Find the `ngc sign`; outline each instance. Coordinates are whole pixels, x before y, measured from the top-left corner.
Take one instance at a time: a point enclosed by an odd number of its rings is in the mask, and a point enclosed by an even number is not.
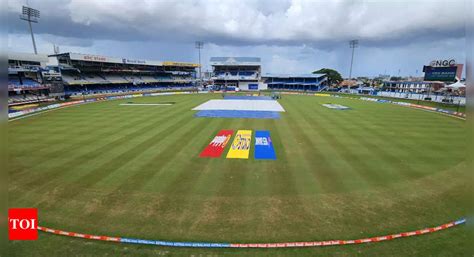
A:
[[[106,62],[107,60],[107,58],[102,56],[86,55],[84,55],[83,58],[83,60],[89,61]]]
[[[456,65],[456,61],[454,59],[451,59],[447,60],[435,60],[431,61],[429,66],[434,67],[447,67],[454,66]]]
[[[457,64],[455,59],[442,59],[436,60],[431,61],[429,65],[423,67],[423,72],[425,73],[424,78],[425,81],[438,81],[451,82],[456,80],[456,77],[461,78],[463,66],[462,64]]]

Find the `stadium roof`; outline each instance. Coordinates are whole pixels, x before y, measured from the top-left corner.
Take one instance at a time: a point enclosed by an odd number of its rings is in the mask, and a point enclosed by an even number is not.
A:
[[[37,54],[29,53],[13,52],[9,52],[8,55],[8,59],[10,60],[23,61],[38,62],[43,63],[47,63],[48,61],[48,55],[46,54]]]
[[[446,88],[457,89],[463,88],[467,87],[458,80],[456,83],[451,84],[445,87],[448,87]]]
[[[194,67],[198,67],[198,64],[182,62],[174,62],[166,61],[164,62],[151,60],[135,59],[122,58],[114,57],[110,57],[98,55],[85,54],[75,53],[67,52],[69,53],[63,53],[49,56],[68,56],[71,60],[95,62],[104,63],[128,64],[135,65],[158,66],[177,66]]]
[[[261,61],[262,60],[258,57],[211,57],[210,60],[210,64],[214,66],[220,65],[231,66],[245,66],[249,65],[254,66],[259,66]]]
[[[267,73],[263,75],[262,76],[262,77],[267,78],[318,78],[326,76],[325,74],[273,74]]]

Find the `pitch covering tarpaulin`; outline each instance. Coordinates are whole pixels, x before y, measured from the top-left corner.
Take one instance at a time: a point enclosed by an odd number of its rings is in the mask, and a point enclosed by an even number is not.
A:
[[[212,99],[192,109],[192,110],[196,110],[200,111],[205,110],[224,110],[247,111],[268,111],[281,112],[285,112],[284,108],[275,100],[254,100],[242,99],[220,100]]]
[[[201,110],[203,111],[198,111],[195,115],[195,117],[199,117],[220,118],[239,118],[260,119],[277,119],[281,118],[279,112],[269,111],[247,111],[225,110]]]

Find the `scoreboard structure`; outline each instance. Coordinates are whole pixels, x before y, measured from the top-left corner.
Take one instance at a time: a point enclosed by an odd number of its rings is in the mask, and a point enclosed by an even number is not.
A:
[[[434,81],[453,82],[459,79],[461,79],[463,67],[463,64],[457,64],[453,58],[449,60],[436,60],[432,61],[429,65],[423,67],[423,72],[425,73],[424,78],[425,81]]]

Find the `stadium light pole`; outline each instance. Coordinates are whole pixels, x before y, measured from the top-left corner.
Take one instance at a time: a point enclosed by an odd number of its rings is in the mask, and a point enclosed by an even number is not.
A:
[[[351,49],[352,47],[352,53],[350,69],[349,79],[351,80],[352,78],[352,71],[354,55],[354,51],[357,46],[358,48],[358,45],[359,41],[357,40],[350,40],[349,43]]]
[[[40,18],[40,11],[26,6],[23,6],[22,9],[22,14],[20,15],[20,19],[28,22],[31,36],[34,50],[34,53],[37,54],[37,50],[35,42],[35,40],[32,28],[32,22],[34,23],[38,23],[38,19]]]
[[[195,44],[195,48],[198,49],[199,59],[199,79],[202,86],[202,76],[201,53],[201,49],[203,49],[204,43],[205,42],[200,41],[196,41]]]

